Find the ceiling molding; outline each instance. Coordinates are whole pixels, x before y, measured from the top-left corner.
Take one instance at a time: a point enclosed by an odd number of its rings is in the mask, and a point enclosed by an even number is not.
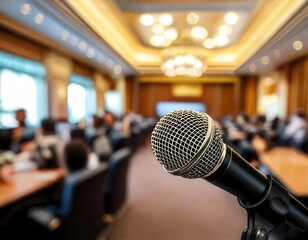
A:
[[[257,1],[235,0],[225,1],[227,0],[222,1],[216,0],[218,1],[205,1],[207,0],[199,1],[174,1],[162,0],[154,1],[156,0],[146,1],[142,0],[142,1],[119,0],[115,0],[120,8],[124,11],[135,12],[160,12],[183,11],[223,11],[227,8],[233,11],[246,11],[252,9],[257,2]]]
[[[0,18],[1,24],[28,37],[53,48],[57,49],[108,72],[113,70],[98,62],[99,53],[123,67],[123,74],[130,75],[153,74],[161,74],[160,66],[164,50],[146,46],[140,41],[125,15],[128,11],[138,12],[138,7],[153,6],[159,6],[161,10],[168,11],[168,6],[175,8],[180,7],[186,11],[196,5],[200,11],[207,5],[209,11],[225,10],[249,9],[251,16],[243,25],[244,30],[242,35],[234,44],[227,47],[208,50],[205,51],[207,67],[206,74],[225,74],[244,73],[248,72],[247,64],[258,60],[266,52],[271,51],[279,45],[284,46],[286,38],[291,40],[296,34],[303,34],[304,38],[308,36],[307,19],[307,0],[231,0],[217,1],[209,0],[205,1],[197,0],[193,1],[185,0],[176,1],[172,0],[160,1],[148,0],[71,0],[58,1],[48,0],[44,1],[33,0],[31,4],[46,15],[46,19],[51,23],[45,28],[34,23],[33,17],[22,15],[20,11],[20,5],[26,0],[15,0],[0,4],[0,12],[4,14]],[[93,48],[97,53],[94,58],[89,57],[76,46],[72,46],[69,41],[62,41],[59,34],[66,29],[71,32],[71,37],[79,38],[79,43],[86,40],[89,47]],[[300,52],[289,51],[284,57],[290,59],[301,54],[307,54],[307,50]]]

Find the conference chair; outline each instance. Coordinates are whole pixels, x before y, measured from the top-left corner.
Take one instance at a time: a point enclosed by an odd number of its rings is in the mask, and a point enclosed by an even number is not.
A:
[[[12,131],[14,130],[10,129],[0,129],[0,151],[3,150],[10,150],[12,143],[13,136],[12,135]]]
[[[103,188],[108,172],[108,168],[106,164],[102,164],[98,167],[90,170],[88,169],[79,171],[68,176],[65,180],[60,202],[59,206],[33,207],[28,211],[28,217],[40,227],[40,229],[35,231],[37,233],[41,233],[40,237],[36,236],[31,239],[46,239],[69,240],[96,240],[102,230],[103,225],[102,218],[102,213],[104,213],[103,194]],[[47,231],[43,234],[42,228]]]
[[[104,200],[106,216],[112,220],[115,216],[121,209],[124,205],[126,199],[127,191],[127,177],[128,169],[131,155],[131,151],[127,146],[114,152],[111,156],[109,162],[109,169],[107,181],[105,186],[104,195]]]

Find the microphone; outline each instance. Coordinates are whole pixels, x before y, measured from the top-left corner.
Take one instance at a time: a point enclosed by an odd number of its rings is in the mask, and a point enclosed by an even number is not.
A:
[[[273,224],[279,224],[286,223],[300,231],[308,231],[308,209],[294,197],[280,184],[276,180],[266,176],[261,172],[250,164],[235,151],[224,143],[222,136],[219,130],[215,125],[213,119],[205,113],[191,110],[176,110],[169,113],[162,117],[153,129],[151,136],[151,146],[156,159],[168,173],[190,179],[199,178],[204,179],[238,197],[240,205],[246,209],[254,209],[257,214]]]

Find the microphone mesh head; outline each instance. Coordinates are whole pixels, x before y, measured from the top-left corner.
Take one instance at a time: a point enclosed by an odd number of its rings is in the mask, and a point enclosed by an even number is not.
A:
[[[179,175],[186,178],[198,178],[203,177],[208,174],[218,165],[223,153],[223,143],[222,136],[210,117],[207,114],[190,110],[178,110],[169,113],[162,118],[160,120],[156,125],[151,136],[151,143],[154,154],[159,163],[169,172],[175,175]],[[200,157],[196,156],[202,152],[203,151],[202,155]]]

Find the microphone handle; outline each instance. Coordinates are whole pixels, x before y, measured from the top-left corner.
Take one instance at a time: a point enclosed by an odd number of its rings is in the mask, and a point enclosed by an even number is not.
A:
[[[261,172],[250,164],[242,157],[230,147],[226,145],[226,154],[222,163],[216,171],[210,175],[204,178],[206,180],[234,195],[248,203],[254,203],[259,201],[264,194],[266,190],[267,182],[267,177]]]
[[[260,216],[277,226],[283,223],[286,223],[298,230],[303,231],[308,231],[308,209],[293,196],[289,193],[287,189],[270,176],[267,177],[241,157],[241,156],[228,146],[227,147],[226,155],[220,167],[212,174],[208,177],[204,178],[219,187],[238,197],[240,205],[246,209],[250,209]]]

